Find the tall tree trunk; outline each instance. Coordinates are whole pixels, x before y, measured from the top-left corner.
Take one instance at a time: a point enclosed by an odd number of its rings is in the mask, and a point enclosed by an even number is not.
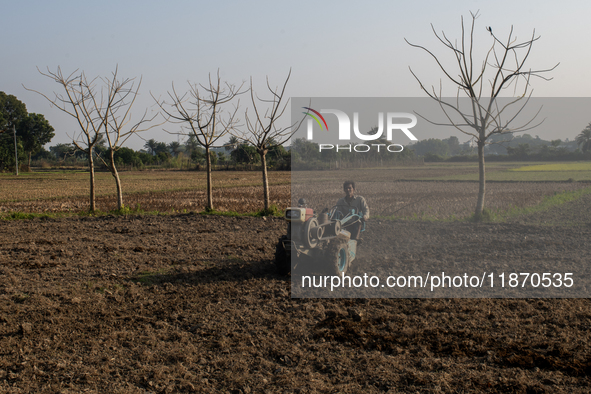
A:
[[[112,175],[115,179],[116,183],[117,195],[117,209],[120,210],[124,207],[123,206],[122,189],[120,180],[114,159],[114,152],[111,148],[110,151],[110,168]]]
[[[209,146],[205,146],[206,154],[206,162],[207,184],[207,204],[206,209],[210,211],[214,210],[213,206],[212,189],[211,165],[211,160]]]
[[[32,153],[30,150],[28,153],[28,166],[30,172],[31,164]]]
[[[89,212],[94,213],[96,209],[95,200],[95,179],[94,164],[93,151],[93,147],[89,147],[88,152],[89,163],[90,181],[90,207]]]
[[[259,154],[261,158],[262,168],[263,185],[264,197],[264,209],[266,212],[269,208],[269,197],[268,176],[267,171],[266,156],[267,150],[259,150]]]
[[[485,170],[484,147],[484,141],[480,140],[478,142],[479,172],[479,189],[477,203],[475,213],[475,217],[478,221],[481,219],[484,207],[485,193]]]

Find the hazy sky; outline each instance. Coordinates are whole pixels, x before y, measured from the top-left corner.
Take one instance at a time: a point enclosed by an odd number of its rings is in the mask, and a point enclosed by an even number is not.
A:
[[[536,97],[587,97],[591,91],[591,39],[589,23],[591,3],[581,0],[521,2],[517,1],[418,1],[412,2],[376,1],[364,2],[354,1],[168,1],[105,1],[97,2],[73,1],[2,1],[0,20],[2,28],[0,90],[14,95],[26,104],[29,112],[42,113],[56,129],[56,136],[49,145],[71,141],[67,135],[76,131],[76,123],[36,94],[25,90],[22,85],[50,94],[60,86],[38,73],[37,68],[55,70],[59,65],[66,74],[79,68],[90,77],[108,76],[118,64],[121,77],[142,77],[141,97],[134,106],[137,115],[155,103],[149,93],[164,97],[173,83],[181,91],[186,90],[187,81],[206,83],[208,74],[220,70],[223,79],[237,84],[252,77],[261,91],[267,75],[273,85],[281,84],[291,67],[292,75],[287,94],[294,97],[422,97],[423,93],[409,71],[409,65],[429,84],[437,84],[441,75],[433,61],[424,53],[406,44],[404,38],[446,55],[432,33],[430,23],[453,39],[460,37],[460,16],[469,22],[469,11],[480,11],[476,39],[487,49],[491,38],[485,28],[490,25],[499,37],[506,38],[512,24],[518,40],[529,39],[534,28],[541,39],[534,44],[528,65],[533,68],[549,68],[560,62],[559,67],[551,73],[553,81],[533,80],[532,85]],[[178,139],[158,127],[144,134],[143,138],[170,141]],[[145,141],[135,137],[127,143],[131,148],[141,149]],[[572,138],[581,131],[574,130],[553,138]],[[172,131],[178,126],[166,126]],[[445,94],[455,95],[451,89]]]

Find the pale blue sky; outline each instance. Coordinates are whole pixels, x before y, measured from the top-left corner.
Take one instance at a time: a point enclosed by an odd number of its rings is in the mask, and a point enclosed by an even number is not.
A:
[[[560,66],[552,73],[553,81],[532,81],[535,97],[587,97],[591,91],[591,75],[588,71],[591,60],[591,39],[588,17],[591,13],[591,4],[587,1],[455,1],[451,2],[431,1],[401,2],[387,1],[354,2],[350,1],[168,1],[29,1],[2,1],[0,18],[2,65],[0,76],[0,90],[15,95],[26,104],[29,112],[43,113],[56,129],[56,136],[50,145],[70,141],[65,133],[74,131],[76,124],[37,95],[25,90],[22,85],[47,93],[59,90],[59,86],[39,74],[36,68],[55,70],[59,64],[65,73],[80,69],[90,76],[108,76],[118,64],[121,77],[144,77],[135,113],[139,113],[153,104],[149,91],[158,96],[165,95],[172,82],[183,91],[187,81],[205,82],[209,73],[219,68],[223,79],[236,83],[253,78],[261,89],[267,74],[272,84],[280,84],[292,67],[292,78],[287,91],[288,96],[355,97],[423,97],[422,93],[409,71],[409,65],[428,83],[438,83],[441,74],[428,56],[406,44],[403,38],[439,51],[441,47],[432,34],[430,23],[453,39],[460,35],[460,16],[469,17],[469,11],[481,10],[477,25],[477,37],[487,48],[491,40],[485,26],[491,26],[500,37],[506,37],[512,24],[519,40],[527,40],[534,28],[541,38],[534,46],[529,65],[535,68],[546,68],[560,62]],[[170,141],[177,138],[163,132],[160,127],[145,134],[143,138]],[[131,148],[140,149],[144,142],[137,138],[128,141]],[[554,138],[574,138],[578,131]]]

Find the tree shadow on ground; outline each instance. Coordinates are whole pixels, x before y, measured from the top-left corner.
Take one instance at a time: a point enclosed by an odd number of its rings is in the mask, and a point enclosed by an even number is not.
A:
[[[186,285],[198,285],[219,282],[239,283],[255,279],[267,279],[283,281],[289,281],[291,277],[278,274],[275,266],[273,260],[264,260],[248,262],[235,258],[227,259],[215,259],[201,260],[195,267],[175,266],[169,269],[162,269],[154,271],[143,271],[135,273],[128,279],[134,282],[145,285],[163,285],[167,284]]]

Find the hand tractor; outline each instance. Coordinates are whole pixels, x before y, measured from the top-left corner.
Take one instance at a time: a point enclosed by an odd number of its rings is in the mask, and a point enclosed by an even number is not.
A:
[[[356,256],[357,240],[352,240],[350,231],[345,230],[363,219],[361,215],[357,214],[354,210],[344,206],[335,206],[330,209],[325,209],[317,216],[312,209],[305,206],[305,200],[300,199],[299,207],[291,207],[286,209],[284,217],[288,223],[287,234],[281,237],[276,247],[275,261],[279,274],[286,275],[290,273],[292,266],[292,257],[296,258],[293,263],[294,269],[301,259],[306,257],[323,271],[335,275],[345,274]]]

